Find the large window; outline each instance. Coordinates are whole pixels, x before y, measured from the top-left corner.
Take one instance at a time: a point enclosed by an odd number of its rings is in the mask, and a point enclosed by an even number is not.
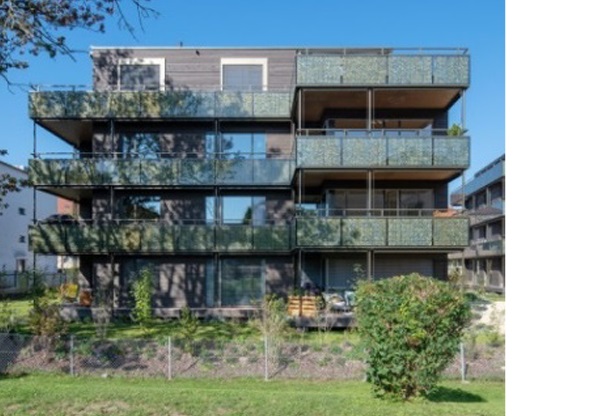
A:
[[[121,219],[144,220],[156,220],[161,218],[161,201],[159,196],[126,196],[120,199],[120,208],[119,210]]]
[[[255,304],[264,296],[265,280],[265,260],[250,258],[245,259],[223,259],[221,265],[221,300],[222,306],[234,306],[251,305]]]
[[[263,196],[225,196],[222,198],[223,210],[222,218],[224,224],[237,224],[254,225],[256,226],[265,224],[266,220],[266,198]]]
[[[120,59],[118,63],[118,89],[122,91],[140,91],[149,90],[151,91],[164,90],[165,76],[165,58],[138,58],[136,59]]]
[[[267,58],[222,58],[221,62],[222,82],[222,89],[225,91],[261,91],[266,90],[267,84]]]

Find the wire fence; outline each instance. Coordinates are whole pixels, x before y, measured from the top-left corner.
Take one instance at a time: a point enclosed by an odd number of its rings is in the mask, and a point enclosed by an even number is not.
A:
[[[184,378],[244,378],[331,380],[364,380],[366,372],[366,353],[361,343],[350,339],[338,342],[319,342],[314,339],[288,341],[281,339],[269,339],[251,338],[240,340],[188,340],[170,337],[155,339],[126,339],[112,340],[70,336],[53,338],[9,333],[0,335],[0,373],[14,374],[40,372],[85,375],[133,377]],[[503,344],[491,345],[462,344],[455,359],[444,372],[444,378],[471,380],[504,380],[505,353]]]

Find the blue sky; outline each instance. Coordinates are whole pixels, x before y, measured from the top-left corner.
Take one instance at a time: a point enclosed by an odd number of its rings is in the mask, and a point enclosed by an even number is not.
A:
[[[308,0],[292,3],[268,0],[257,2],[224,0],[220,1],[154,0],[150,3],[160,14],[159,18],[144,20],[144,31],[138,29],[134,39],[127,31],[119,30],[116,20],[110,21],[105,34],[76,31],[66,33],[70,45],[81,52],[75,55],[76,61],[66,57],[51,59],[44,56],[31,59],[31,67],[24,71],[14,71],[8,74],[12,82],[19,84],[67,85],[72,84],[91,85],[91,62],[88,56],[89,46],[178,46],[182,41],[184,46],[378,46],[401,47],[467,47],[471,55],[471,86],[467,93],[466,123],[472,142],[471,168],[467,173],[467,178],[505,151],[505,22],[504,1],[458,0],[415,0],[393,1],[371,0],[367,2]],[[10,151],[4,160],[15,165],[25,165],[32,151],[32,124],[27,115],[27,92],[13,86],[10,92],[3,82],[0,86],[0,111],[3,129],[0,135],[0,147]],[[40,152],[69,151],[69,147],[47,133],[38,130],[38,148]],[[129,9],[131,20],[136,18]],[[451,189],[459,185],[456,180]]]

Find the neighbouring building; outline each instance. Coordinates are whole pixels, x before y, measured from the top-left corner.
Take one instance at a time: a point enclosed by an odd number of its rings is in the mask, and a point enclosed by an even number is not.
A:
[[[28,282],[21,273],[34,267],[33,253],[28,249],[28,229],[33,217],[33,188],[21,187],[21,191],[9,193],[2,198],[1,204],[8,206],[0,208],[0,293],[13,293],[27,290]],[[48,283],[52,283],[57,271],[56,266],[56,255],[44,255],[37,258],[36,268],[46,275]],[[43,192],[37,192],[37,209],[39,214],[46,217],[56,212],[56,197]],[[0,176],[9,175],[19,180],[27,180],[27,172],[19,167],[0,161]]]
[[[464,207],[470,219],[469,238],[469,246],[462,252],[450,254],[450,273],[455,269],[463,272],[463,281],[467,286],[503,293],[505,289],[505,215],[504,207],[505,201],[505,156],[504,154],[477,172],[471,180],[451,194],[451,200],[454,205]]]
[[[309,285],[329,292],[350,290],[356,278],[379,278],[413,272],[446,280],[449,254],[468,245],[468,218],[448,211],[448,183],[463,174],[470,164],[470,138],[464,134],[465,94],[470,82],[470,56],[465,49],[321,48],[192,48],[186,47],[92,48],[93,90],[41,90],[30,92],[29,111],[35,127],[42,127],[73,147],[72,159],[36,153],[37,136],[34,129],[34,159],[30,161],[30,178],[37,187],[76,202],[80,219],[59,223],[37,222],[30,228],[31,246],[36,252],[79,256],[81,286],[91,288],[95,300],[106,299],[119,311],[129,308],[131,281],[142,268],[151,268],[155,277],[154,307],[160,315],[176,314],[186,305],[200,315],[241,316],[267,292],[284,296]],[[450,110],[455,106],[460,120],[450,120]],[[449,130],[454,121],[463,128]]]

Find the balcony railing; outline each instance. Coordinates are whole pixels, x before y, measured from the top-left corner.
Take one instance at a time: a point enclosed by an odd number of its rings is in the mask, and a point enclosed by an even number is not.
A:
[[[297,217],[297,247],[351,247],[355,246],[378,247],[464,247],[468,245],[468,231],[469,225],[468,218],[457,216],[446,217],[446,212],[435,210],[414,210],[414,212],[405,212],[402,217],[377,216],[378,212],[385,214],[387,210],[371,210],[373,216],[362,216],[357,210],[352,217],[335,217],[303,216]]]
[[[34,91],[29,94],[29,116],[35,119],[78,119],[82,118],[93,119],[170,119],[225,118],[254,118],[259,117],[286,118],[290,117],[292,95],[291,88],[284,91],[195,91],[191,90],[143,91]]]
[[[202,159],[173,154],[172,158],[148,159],[129,159],[109,158],[105,155],[76,159],[30,159],[29,164],[29,178],[34,185],[49,186],[74,186],[135,185],[151,186],[155,185],[182,186],[225,185],[229,184],[242,185],[283,186],[290,185],[295,169],[294,160],[279,158],[249,159],[235,157],[227,159],[206,158]]]
[[[470,138],[465,136],[448,136],[446,130],[350,130],[328,129],[302,129],[297,137],[297,167],[404,167],[429,168],[433,167],[446,168],[468,168],[470,157]]]
[[[98,224],[77,221],[68,223],[39,223],[30,227],[29,232],[30,249],[41,254],[88,254],[111,253],[204,253],[216,251],[227,252],[278,251],[289,251],[292,247],[292,225],[286,224],[247,225],[243,224],[227,225],[207,224],[201,221],[186,221],[180,224],[162,222],[134,221],[111,222]]]
[[[307,51],[297,56],[296,64],[297,74],[297,84],[303,86],[340,85],[369,85],[373,86],[382,85],[388,86],[393,85],[413,85],[468,86],[470,81],[470,58],[465,49],[430,49],[396,50],[382,49],[381,54],[371,53],[367,54],[356,51],[346,55],[343,51]]]

